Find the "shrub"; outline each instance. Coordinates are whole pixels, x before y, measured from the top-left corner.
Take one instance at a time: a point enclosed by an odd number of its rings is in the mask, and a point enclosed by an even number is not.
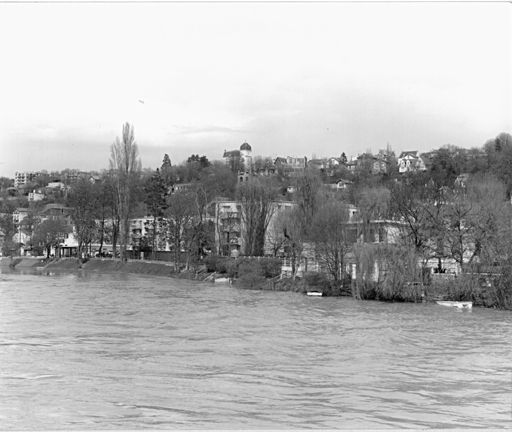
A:
[[[303,278],[305,283],[305,287],[321,291],[327,294],[328,290],[330,292],[331,282],[326,274],[322,273],[314,272],[305,273]]]
[[[239,260],[231,259],[225,263],[227,276],[231,278],[237,278],[238,276]]]
[[[277,258],[273,258],[267,257],[269,258],[262,258],[258,261],[262,269],[263,273],[266,278],[273,278],[279,276],[281,273],[281,259]]]
[[[238,269],[238,274],[239,276],[237,281],[242,287],[251,289],[264,287],[266,283],[266,279],[264,275],[264,270],[258,261],[244,261],[239,264]]]
[[[364,279],[357,282],[359,286],[358,289],[358,293],[361,299],[368,300],[374,300],[378,298],[378,283],[374,281]]]
[[[204,264],[207,272],[214,272],[216,268],[216,264],[219,257],[214,255],[209,255],[211,256],[206,256],[203,261]]]
[[[228,270],[228,264],[232,259],[225,257],[212,255],[206,257],[203,262],[204,262],[207,271],[209,272],[226,273]]]

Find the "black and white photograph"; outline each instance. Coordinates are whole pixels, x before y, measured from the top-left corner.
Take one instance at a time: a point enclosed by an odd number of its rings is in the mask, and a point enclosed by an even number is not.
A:
[[[512,428],[512,5],[511,1],[159,0],[0,0],[0,431],[279,430],[496,430]]]

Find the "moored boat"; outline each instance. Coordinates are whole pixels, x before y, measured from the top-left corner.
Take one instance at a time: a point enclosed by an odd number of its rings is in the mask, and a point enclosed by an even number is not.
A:
[[[450,307],[455,307],[459,309],[471,309],[474,302],[470,301],[438,301],[436,302],[438,305]]]
[[[226,284],[230,283],[230,278],[215,278],[214,281],[216,283],[226,283]]]
[[[307,291],[306,294],[308,296],[323,296],[323,293],[318,291]]]

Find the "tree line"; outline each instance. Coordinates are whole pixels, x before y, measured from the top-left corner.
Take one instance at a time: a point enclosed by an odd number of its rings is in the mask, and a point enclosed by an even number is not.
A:
[[[254,175],[249,182],[237,183],[237,168],[194,154],[181,164],[172,164],[169,155],[165,154],[161,166],[154,170],[142,169],[133,127],[125,123],[120,137],[112,143],[108,169],[101,173],[99,181],[93,183],[84,178],[77,182],[60,202],[69,207],[69,214],[78,242],[79,256],[86,252],[92,243],[99,243],[100,255],[105,244],[112,244],[116,255],[125,260],[132,242],[130,220],[137,217],[150,216],[145,235],[137,240],[136,248],[152,258],[166,244],[170,246],[176,266],[183,262],[188,266],[208,254],[220,253],[215,247],[215,227],[208,207],[218,196],[239,202],[244,227],[242,255],[258,256],[269,253],[289,256],[295,273],[306,245],[313,248],[334,280],[343,280],[346,256],[356,241],[372,242],[372,221],[378,219],[398,220],[405,225],[401,241],[425,262],[434,259],[440,264],[444,258],[453,258],[461,267],[503,264],[510,259],[510,198],[512,187],[512,137],[504,132],[475,150],[445,146],[431,153],[427,172],[398,174],[395,153],[388,148],[384,154],[389,169],[375,174],[365,162],[352,171],[347,168],[346,156],[338,167],[327,169],[306,169],[297,173],[276,170],[272,175]],[[20,222],[19,229],[31,239],[31,248],[46,251],[62,242],[70,227],[59,218],[42,220],[39,213],[45,202],[27,204],[29,215]],[[11,216],[14,206],[24,202],[3,199],[0,228],[4,234],[3,254],[13,253],[16,241],[11,239],[18,229]],[[351,181],[345,190],[337,190],[325,184],[341,178]],[[294,208],[277,213],[274,203],[279,200],[290,200]],[[272,161],[256,157],[254,166],[268,167]]]

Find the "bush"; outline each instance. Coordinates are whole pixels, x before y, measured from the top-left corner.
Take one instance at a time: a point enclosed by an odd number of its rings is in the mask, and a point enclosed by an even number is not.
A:
[[[472,277],[471,275],[463,275],[465,274],[449,279],[434,279],[428,290],[428,296],[435,299],[439,298],[444,300],[457,301],[471,301],[477,293],[478,289],[477,279]]]
[[[374,283],[373,289],[375,297],[374,298],[378,300],[404,302],[422,302],[422,294],[424,290],[422,282],[409,282],[401,280],[392,281],[386,278],[384,281],[378,283]]]
[[[239,264],[238,269],[238,274],[239,276],[237,282],[241,286],[245,288],[253,289],[257,288],[259,289],[264,287],[266,283],[266,279],[264,275],[264,270],[258,261],[244,261]]]
[[[374,300],[378,298],[378,286],[377,282],[370,280],[361,280],[363,281],[358,281],[359,287],[359,295],[361,299],[366,300]]]
[[[207,272],[228,273],[228,263],[233,260],[229,258],[213,255],[205,257],[203,261],[206,267]]]
[[[512,269],[508,267],[503,274],[499,276],[493,285],[494,289],[493,291],[494,303],[495,306],[501,309],[505,309],[512,310]]]
[[[440,280],[434,281],[428,291],[428,297],[454,301],[473,301],[476,306],[493,307],[503,309],[512,309],[512,268],[508,266],[502,269],[502,273],[487,277],[477,273],[460,275],[450,280]]]
[[[311,288],[311,289],[320,291],[325,292],[330,291],[331,283],[329,279],[326,274],[322,273],[314,272],[305,273],[303,278],[307,289]]]
[[[263,271],[263,275],[267,278],[273,278],[279,276],[281,273],[281,259],[277,258],[262,258],[258,261]]]

